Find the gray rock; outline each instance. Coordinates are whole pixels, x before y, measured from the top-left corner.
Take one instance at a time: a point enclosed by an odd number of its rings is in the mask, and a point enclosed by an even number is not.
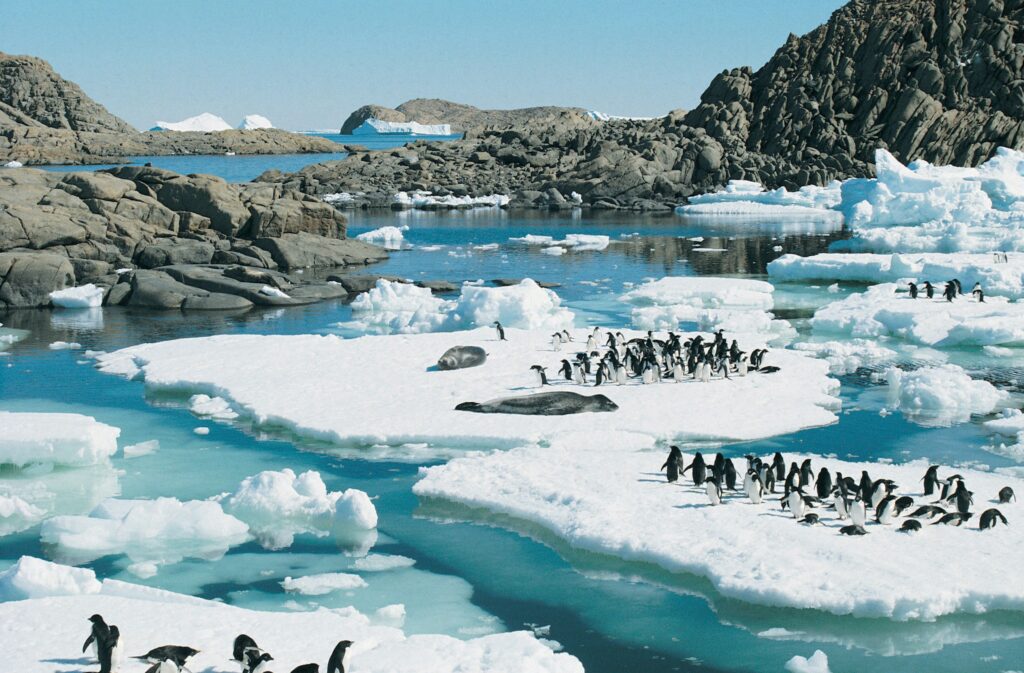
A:
[[[259,238],[253,244],[269,252],[278,267],[287,270],[306,268],[327,268],[354,265],[363,265],[386,259],[389,254],[382,248],[353,239],[338,240],[301,233],[299,234],[287,234],[274,238]]]
[[[205,296],[195,295],[186,297],[181,306],[182,310],[215,310],[219,311],[232,310],[248,309],[254,306],[252,302],[244,298],[230,294],[218,293],[211,293]]]
[[[212,261],[215,250],[212,244],[202,241],[178,238],[162,238],[142,247],[136,255],[134,261],[140,268],[149,269],[171,265],[184,264],[207,264]]]
[[[76,285],[73,266],[67,258],[54,254],[25,252],[0,253],[0,306],[8,308],[36,308],[50,305],[49,293]]]

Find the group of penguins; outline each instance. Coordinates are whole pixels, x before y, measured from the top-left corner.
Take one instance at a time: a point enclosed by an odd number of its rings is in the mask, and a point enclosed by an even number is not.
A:
[[[943,296],[947,302],[952,302],[956,297],[964,294],[962,290],[961,282],[958,279],[954,278],[945,283],[943,291]],[[979,303],[984,303],[984,292],[979,281],[974,286],[971,293]],[[922,287],[928,300],[934,297],[935,288],[929,281],[925,281]],[[919,287],[915,282],[909,282],[909,292],[911,299],[917,299],[919,295]]]
[[[798,522],[810,525],[821,523],[820,515],[810,510],[818,508],[834,509],[839,520],[851,522],[838,530],[844,535],[865,535],[868,518],[880,524],[890,525],[916,504],[913,497],[898,494],[899,485],[888,479],[872,479],[865,469],[858,480],[822,466],[815,477],[811,458],[806,459],[799,465],[794,461],[787,467],[783,454],[776,452],[770,463],[752,455],[746,455],[747,465],[741,488],[753,504],[759,504],[776,491],[776,483],[783,482],[783,491],[780,501],[783,510],[788,508]],[[962,476],[957,473],[939,480],[939,465],[931,465],[924,474],[923,496],[936,498],[927,504],[920,504],[902,521],[899,530],[907,533],[922,530],[921,518],[935,525],[962,526],[972,518],[973,492],[969,491]],[[718,452],[710,465],[698,451],[689,465],[684,465],[684,456],[677,446],[671,446],[669,456],[660,469],[665,472],[671,484],[690,471],[694,486],[704,489],[711,505],[720,505],[724,500],[725,491],[739,491],[738,475],[733,461]],[[986,530],[1009,522],[997,508],[990,508],[981,513],[978,529]],[[1005,486],[997,493],[999,505],[1016,500],[1012,488]]]
[[[91,631],[82,648],[83,653],[91,647],[100,665],[100,673],[114,673],[118,671],[123,650],[123,640],[116,625],[108,625],[100,614],[94,614],[88,619],[92,624]],[[164,645],[153,649],[143,655],[131,657],[151,665],[145,673],[177,673],[188,670],[185,664],[199,651],[188,646]],[[241,673],[272,673],[270,666],[274,659],[270,654],[258,647],[254,639],[243,633],[234,638],[232,659],[241,666]],[[352,641],[342,640],[337,643],[328,660],[326,673],[345,673],[345,658]],[[290,673],[320,673],[320,666],[315,663],[308,663],[293,668]]]
[[[778,371],[778,367],[762,365],[767,349],[754,349],[748,354],[740,349],[737,340],[728,341],[721,329],[707,340],[702,334],[683,341],[671,330],[665,339],[655,338],[653,331],[648,331],[646,337],[626,339],[621,332],[607,332],[604,340],[605,354],[600,353],[601,329],[596,326],[588,337],[585,349],[576,353],[574,360],[562,359],[559,373],[568,381],[587,386],[592,375],[594,387],[605,383],[624,384],[631,379],[638,379],[645,384],[658,383],[668,378],[678,383],[688,378],[707,383],[712,377],[729,378],[731,373],[744,377],[749,372],[770,373]],[[560,351],[563,345],[574,341],[568,329],[552,334],[552,346],[555,351]],[[530,368],[537,376],[539,386],[549,385],[546,366],[534,365]]]

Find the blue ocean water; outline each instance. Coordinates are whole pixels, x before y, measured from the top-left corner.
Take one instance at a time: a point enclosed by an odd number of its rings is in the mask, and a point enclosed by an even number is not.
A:
[[[0,410],[76,411],[122,428],[121,445],[157,439],[161,450],[145,457],[114,460],[123,497],[204,498],[235,489],[242,478],[265,469],[318,470],[331,490],[356,487],[377,498],[381,537],[373,551],[415,558],[415,568],[367,575],[368,588],[330,599],[369,611],[396,602],[406,603],[409,632],[445,632],[464,637],[494,629],[550,624],[552,637],[596,673],[628,671],[781,671],[789,657],[826,651],[832,672],[1006,671],[1024,662],[1024,621],[1018,613],[952,616],[928,624],[836,617],[815,611],[762,608],[722,597],[704,580],[570,548],[546,532],[522,522],[434,502],[421,502],[410,492],[420,467],[444,458],[423,456],[411,461],[369,449],[342,449],[281,433],[197,420],[175,400],[145,397],[142,384],[98,373],[79,351],[50,351],[47,344],[58,340],[79,342],[84,349],[107,350],[142,342],[221,333],[326,333],[352,316],[346,302],[337,301],[287,309],[255,310],[240,314],[159,312],[112,308],[96,312],[22,311],[0,315],[5,327],[28,330],[31,334],[0,359]],[[408,226],[405,237],[414,247],[366,271],[454,281],[526,276],[562,284],[556,291],[584,322],[611,328],[628,325],[628,309],[615,299],[628,284],[668,274],[729,275],[762,278],[767,261],[785,252],[814,254],[845,233],[813,224],[734,226],[724,222],[629,214],[526,214],[487,210],[446,213],[352,213],[351,235],[386,225]],[[722,447],[728,455],[780,450],[899,461],[923,457],[950,463],[1013,464],[987,450],[990,439],[975,422],[944,428],[922,428],[897,415],[883,416],[866,401],[875,384],[863,373],[843,377],[844,412],[838,424],[753,443]],[[278,584],[285,576],[339,569],[346,550],[331,539],[301,535],[290,549],[271,552],[249,543],[214,561],[192,560],[162,568],[156,576],[142,581],[126,572],[124,558],[108,557],[89,564],[99,573],[252,607],[284,610],[292,599]],[[617,241],[608,250],[552,257],[508,240],[528,234],[562,237],[567,233],[602,233]],[[799,328],[813,306],[836,298],[822,287],[779,287],[778,303]],[[36,528],[0,539],[0,559],[14,560],[21,554],[47,555]],[[1021,362],[1011,357],[997,368],[973,350],[952,355],[980,366],[985,376],[1003,383],[1020,380]],[[208,437],[192,433],[197,424],[211,427]]]

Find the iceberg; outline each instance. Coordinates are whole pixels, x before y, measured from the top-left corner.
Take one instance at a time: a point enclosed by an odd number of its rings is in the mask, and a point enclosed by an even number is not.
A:
[[[853,537],[839,534],[840,522],[832,510],[817,507],[822,525],[800,525],[780,506],[777,495],[753,505],[742,491],[726,491],[722,506],[710,506],[704,488],[681,483],[669,484],[655,474],[664,460],[665,448],[636,435],[630,445],[600,429],[552,444],[470,455],[435,467],[423,468],[414,492],[422,499],[438,499],[464,505],[467,513],[483,510],[544,528],[574,548],[642,564],[654,564],[668,571],[706,577],[720,595],[753,604],[824,611],[838,615],[928,621],[956,612],[983,613],[993,609],[1024,611],[1024,567],[1007,550],[1024,545],[1024,527],[1013,525],[979,533],[976,514],[967,527],[929,526],[914,536],[898,532],[899,524],[881,525],[872,518],[866,525],[867,535]],[[786,454],[786,462],[812,458],[816,470],[822,467],[856,477],[865,469],[872,477],[892,479],[901,486],[899,491],[923,505],[934,498],[922,496],[920,483],[929,462],[917,461],[900,465],[855,462]],[[1007,484],[1020,493],[1024,480],[1003,474],[956,468],[974,494],[979,512]],[[1024,514],[1024,503],[999,505],[1009,521]],[[942,591],[948,577],[957,577],[956,586]],[[950,475],[953,469],[942,469],[940,479]]]
[[[891,366],[880,376],[888,382],[888,396],[890,408],[899,410],[910,419],[922,425],[933,426],[947,426],[968,421],[972,415],[984,415],[993,413],[1000,406],[1008,403],[1011,395],[986,381],[972,379],[968,373],[959,366],[949,364],[906,371]]]
[[[53,306],[61,308],[101,308],[105,289],[90,283],[84,285],[51,292],[49,296]]]
[[[238,124],[237,128],[241,130],[271,129],[275,128],[271,121],[267,118],[263,116],[255,114],[251,114],[243,117],[242,121]]]
[[[451,126],[447,124],[422,124],[414,121],[410,122],[393,122],[385,121],[370,117],[352,131],[352,135],[367,135],[390,134],[446,136],[452,135]]]
[[[408,225],[404,225],[400,227],[394,226],[386,226],[367,232],[357,235],[356,239],[381,246],[388,250],[400,250],[406,247],[403,232],[408,230]]]
[[[792,193],[783,187],[773,190],[766,190],[760,183],[744,180],[730,180],[724,190],[690,197],[688,204],[677,207],[676,212],[681,215],[754,216],[769,218],[820,218],[832,220],[842,220],[842,215],[833,210],[840,202],[840,184],[837,180],[824,187],[807,185]]]
[[[232,130],[231,125],[221,118],[210,113],[203,113],[196,116],[188,118],[178,122],[157,121],[150,131],[156,131],[208,132],[214,132]]]
[[[43,598],[51,596],[66,596],[96,594],[101,590],[102,586],[92,569],[71,567],[28,556],[22,556],[14,565],[0,573],[0,602],[15,601]]]

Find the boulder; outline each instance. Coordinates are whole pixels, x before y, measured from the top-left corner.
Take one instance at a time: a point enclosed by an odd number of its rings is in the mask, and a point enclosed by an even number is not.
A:
[[[50,306],[49,293],[74,286],[76,280],[73,266],[66,257],[45,253],[19,252],[0,253],[0,306],[7,308],[32,308]]]
[[[362,265],[384,260],[389,256],[384,249],[355,239],[345,239],[341,240],[302,233],[256,239],[254,245],[269,252],[278,267],[287,270],[306,268],[328,268],[355,265]]]
[[[141,248],[135,256],[134,261],[140,268],[149,269],[171,265],[186,264],[209,264],[214,256],[215,248],[211,243],[196,240],[179,238],[161,238]]]

